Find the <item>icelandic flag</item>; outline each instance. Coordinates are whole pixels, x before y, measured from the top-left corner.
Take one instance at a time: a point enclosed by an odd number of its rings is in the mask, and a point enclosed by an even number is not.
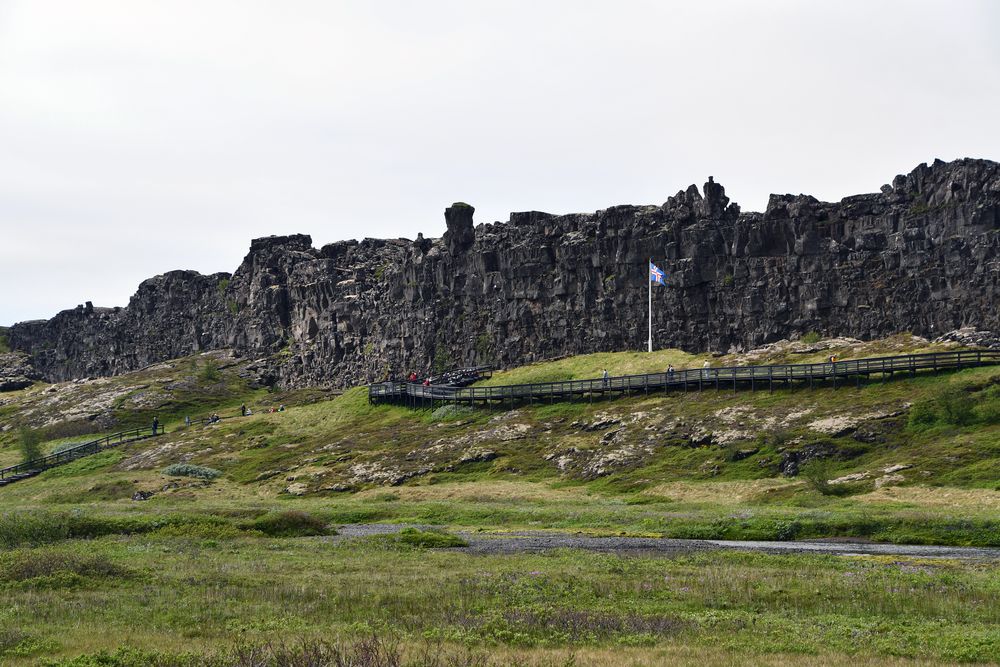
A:
[[[654,264],[651,261],[649,265],[650,277],[650,281],[656,284],[665,285],[665,275],[664,271],[659,268]]]

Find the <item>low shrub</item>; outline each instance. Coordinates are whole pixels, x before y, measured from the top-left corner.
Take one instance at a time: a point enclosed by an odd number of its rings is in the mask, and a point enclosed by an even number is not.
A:
[[[133,481],[125,479],[115,479],[99,482],[86,489],[57,493],[49,496],[48,501],[55,503],[78,503],[114,500],[133,497],[138,488]]]
[[[944,425],[957,426],[966,426],[977,422],[978,396],[956,387],[944,387],[932,396],[914,404],[909,413],[908,421],[909,427],[918,429]]]
[[[800,472],[800,477],[805,480],[809,487],[825,496],[845,496],[857,492],[857,488],[853,485],[847,484],[831,484],[832,468],[830,461],[823,459],[817,459],[804,466]]]
[[[807,344],[814,344],[818,342],[822,339],[822,335],[820,333],[813,330],[808,332],[801,337],[800,342]]]
[[[66,574],[89,578],[104,578],[124,576],[127,572],[104,556],[96,555],[84,555],[66,552],[38,551],[34,550],[29,552],[21,551],[4,554],[0,559],[0,582],[22,582],[33,579],[51,577]]]
[[[443,548],[468,547],[468,542],[458,536],[441,531],[426,531],[413,528],[404,528],[396,537],[398,542],[412,546],[423,548]]]
[[[291,510],[266,514],[249,523],[246,527],[272,537],[290,537],[324,535],[335,533],[324,520],[306,512],[297,510]]]
[[[405,657],[401,642],[394,636],[373,636],[329,641],[311,638],[285,642],[279,641],[262,644],[246,643],[208,655],[174,654],[124,646],[112,651],[105,650],[72,658],[46,659],[40,663],[46,667],[402,667],[408,665],[426,667],[490,667],[495,664],[485,652],[463,647],[450,647],[437,642],[426,642],[410,656]]]
[[[36,546],[65,540],[97,538],[109,535],[132,535],[159,532],[181,536],[217,537],[229,535],[234,525],[231,520],[219,516],[198,514],[177,514],[145,516],[106,516],[87,514],[80,512],[30,512],[18,511],[0,514],[0,548],[11,548],[28,545]]]
[[[170,654],[158,651],[141,649],[125,646],[112,651],[102,650],[95,653],[82,655],[70,658],[44,659],[39,663],[45,667],[214,667],[229,664],[207,656],[197,656],[181,654]]]
[[[164,474],[172,476],[182,476],[209,480],[219,477],[222,473],[218,470],[203,466],[186,464],[172,464],[163,469]]]

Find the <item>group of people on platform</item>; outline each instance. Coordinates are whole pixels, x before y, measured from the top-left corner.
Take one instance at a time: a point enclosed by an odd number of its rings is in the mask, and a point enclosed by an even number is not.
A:
[[[415,371],[411,371],[407,376],[406,381],[410,383],[420,383],[424,386],[428,386],[432,385],[430,377],[426,377],[422,382]]]

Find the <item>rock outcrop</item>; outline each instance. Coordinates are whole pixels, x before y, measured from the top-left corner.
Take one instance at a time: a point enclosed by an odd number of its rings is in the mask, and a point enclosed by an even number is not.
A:
[[[29,355],[19,352],[0,354],[0,392],[14,391],[26,388],[30,386],[41,377],[31,364]]]
[[[810,332],[870,339],[905,330],[932,338],[961,327],[1000,332],[1000,164],[966,159],[920,166],[876,192],[827,203],[805,195],[772,195],[764,213],[742,213],[711,177],[702,190],[692,185],[658,206],[616,206],[588,214],[512,213],[507,223],[473,225],[473,207],[458,203],[446,210],[447,231],[441,239],[344,241],[315,249],[305,235],[256,239],[236,273],[206,276],[179,270],[144,281],[126,308],[108,309],[80,306],[47,320],[16,324],[8,334],[10,347],[29,354],[34,368],[49,380],[121,373],[164,359],[210,349],[231,348],[240,354],[272,358],[270,377],[286,385],[359,383],[400,373],[478,363],[513,365],[558,355],[643,348],[646,338],[646,259],[651,256],[667,273],[667,286],[654,288],[654,341],[660,347],[674,346],[693,351],[750,348]]]

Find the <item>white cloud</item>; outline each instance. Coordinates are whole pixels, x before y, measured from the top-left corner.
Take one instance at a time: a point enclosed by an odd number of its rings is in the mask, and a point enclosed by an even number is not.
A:
[[[233,271],[254,236],[309,232],[317,244],[352,237],[438,235],[443,229],[442,210],[455,199],[475,204],[479,221],[505,220],[510,210],[579,211],[621,203],[660,203],[677,190],[713,174],[745,209],[761,209],[770,191],[808,192],[826,200],[877,188],[895,174],[935,157],[1000,157],[1000,140],[991,111],[1000,107],[1000,51],[994,38],[1000,11],[987,1],[689,2],[324,2],[20,0],[0,4],[0,323],[45,316],[89,299],[100,305],[123,305],[141,279],[174,268]]]

